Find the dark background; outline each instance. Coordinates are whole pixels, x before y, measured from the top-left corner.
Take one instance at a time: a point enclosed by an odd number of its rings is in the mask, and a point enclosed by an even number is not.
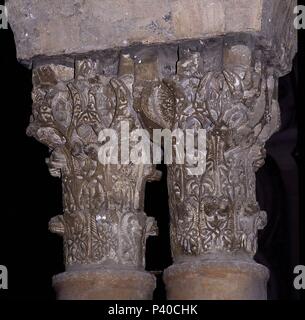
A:
[[[3,83],[0,88],[1,124],[1,194],[0,233],[0,264],[7,266],[9,274],[9,290],[0,290],[0,297],[12,299],[56,299],[51,284],[51,279],[53,275],[64,271],[61,238],[48,232],[48,223],[51,217],[62,213],[61,192],[61,180],[50,176],[44,159],[48,157],[48,148],[25,135],[31,112],[31,72],[17,62],[12,30],[0,30],[1,60],[1,79]],[[268,141],[266,165],[257,173],[257,194],[261,209],[268,211],[268,225],[259,235],[259,249],[255,259],[269,268],[272,274],[268,286],[269,299],[300,299],[300,293],[293,288],[293,270],[296,265],[301,264],[301,241],[301,228],[304,224],[304,218],[299,214],[305,210],[299,207],[299,203],[305,195],[299,188],[303,148],[301,146],[304,137],[302,132],[304,123],[301,113],[304,106],[300,99],[305,87],[301,87],[298,78],[304,68],[304,55],[299,54],[295,60],[292,72],[280,80],[279,98],[282,115],[282,129]],[[159,227],[159,237],[149,238],[147,245],[147,269],[153,271],[162,271],[171,264],[168,227],[169,219],[167,200],[166,167],[161,165],[159,169],[163,171],[162,182],[147,183],[145,209],[147,214],[156,217]],[[158,288],[155,292],[155,300],[165,299],[165,292],[159,275]]]

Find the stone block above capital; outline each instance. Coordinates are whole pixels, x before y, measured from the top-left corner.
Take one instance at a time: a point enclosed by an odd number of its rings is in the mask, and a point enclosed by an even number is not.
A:
[[[298,4],[296,0],[194,0],[172,0],[168,1],[158,0],[139,0],[135,1],[125,0],[88,0],[84,1],[76,0],[7,0],[8,18],[16,40],[18,59],[30,64],[33,58],[81,54],[111,49],[118,49],[138,45],[157,45],[182,42],[186,40],[207,39],[226,35],[243,33],[252,34],[257,38],[271,60],[278,65],[279,73],[283,74],[289,71],[292,59],[296,49],[296,35],[293,25],[294,16],[293,9]]]

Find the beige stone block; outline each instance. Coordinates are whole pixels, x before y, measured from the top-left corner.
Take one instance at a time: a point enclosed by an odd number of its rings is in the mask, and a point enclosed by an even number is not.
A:
[[[272,48],[283,35],[283,27],[285,34],[288,29],[285,25],[292,23],[295,0],[284,1],[274,0],[165,0],[88,0],[84,1],[78,0],[6,0],[9,22],[14,32],[17,48],[18,59],[27,61],[38,56],[55,56],[72,53],[76,54],[108,49],[127,47],[131,45],[173,43],[188,39],[204,39],[234,33],[252,33],[261,37],[264,44]]]
[[[164,274],[164,279],[166,286],[168,300],[266,300],[266,287],[269,276],[269,272],[267,268],[259,264],[240,261],[232,262],[211,261],[209,262],[204,262],[176,264],[168,268]]]
[[[60,274],[53,277],[53,286],[57,294],[57,299],[62,300],[151,300],[155,286],[155,278],[151,273],[134,270],[117,270],[82,271],[71,271]]]

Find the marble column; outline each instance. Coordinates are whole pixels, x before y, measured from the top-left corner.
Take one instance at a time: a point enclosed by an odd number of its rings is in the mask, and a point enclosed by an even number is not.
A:
[[[145,270],[145,243],[148,236],[157,234],[156,221],[144,213],[144,199],[145,183],[160,178],[154,165],[128,162],[106,165],[99,162],[98,151],[101,144],[99,133],[104,129],[120,130],[121,121],[128,122],[130,130],[144,128],[152,134],[154,129],[206,130],[206,149],[201,155],[199,148],[200,140],[196,145],[198,155],[204,156],[204,171],[194,174],[194,163],[168,163],[168,188],[169,192],[171,249],[174,263],[163,273],[168,299],[266,299],[267,268],[256,263],[253,258],[257,248],[257,232],[266,225],[266,213],[260,210],[255,195],[255,171],[263,165],[265,141],[280,127],[280,117],[277,99],[277,79],[289,72],[296,49],[296,31],[293,25],[295,1],[261,0],[170,0],[140,1],[58,0],[16,0],[7,2],[8,19],[14,33],[18,60],[33,70],[33,113],[27,133],[50,148],[50,157],[47,161],[51,175],[62,178],[63,190],[63,213],[50,220],[50,230],[63,236],[66,271],[54,277],[53,282],[59,299],[151,299],[155,284],[155,278]]]

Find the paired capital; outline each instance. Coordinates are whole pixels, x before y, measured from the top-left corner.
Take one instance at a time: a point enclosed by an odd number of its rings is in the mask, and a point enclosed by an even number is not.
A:
[[[169,299],[218,299],[237,298],[266,299],[267,269],[255,263],[253,257],[257,248],[257,232],[267,224],[266,212],[260,210],[255,193],[255,173],[264,163],[264,144],[280,126],[280,117],[277,99],[278,78],[289,72],[296,49],[296,31],[293,24],[295,0],[230,0],[226,1],[194,0],[147,1],[49,0],[10,0],[6,2],[9,21],[15,37],[18,60],[33,69],[33,112],[27,133],[48,146],[51,152],[47,162],[51,175],[62,179],[63,191],[63,212],[50,220],[50,230],[63,236],[66,272],[55,277],[54,282],[59,298],[100,299],[131,298],[150,299],[155,285],[153,276],[145,271],[146,238],[157,233],[157,224],[153,217],[147,217],[144,211],[145,184],[161,177],[153,164],[103,164],[98,161],[99,134],[102,129],[119,130],[122,121],[128,122],[130,129],[146,129],[150,134],[155,129],[192,129],[195,133],[202,129],[206,130],[205,153],[206,164],[204,172],[193,175],[188,164],[168,164],[168,179],[171,247],[174,264],[165,271],[165,279]],[[240,284],[240,288],[228,289],[232,281]],[[201,151],[197,140],[197,156]],[[95,283],[91,292],[89,283]]]

